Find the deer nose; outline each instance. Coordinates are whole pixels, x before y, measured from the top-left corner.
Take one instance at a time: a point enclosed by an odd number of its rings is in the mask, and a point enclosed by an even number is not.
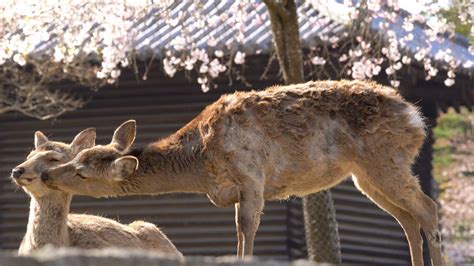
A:
[[[24,172],[25,172],[25,168],[22,167],[18,167],[13,169],[11,175],[13,176],[11,177],[17,178],[21,177]]]
[[[43,182],[48,180],[49,178],[49,176],[47,172],[42,172],[40,176],[40,177]]]

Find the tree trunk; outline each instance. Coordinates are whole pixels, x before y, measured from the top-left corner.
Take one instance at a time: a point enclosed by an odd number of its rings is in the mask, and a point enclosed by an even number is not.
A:
[[[293,0],[286,1],[268,0],[264,0],[265,3],[269,12],[271,23],[274,45],[277,55],[278,60],[283,77],[286,84],[300,83],[304,82],[304,75],[302,53],[299,35],[299,27],[297,15],[296,5]]]
[[[327,190],[308,195],[303,198],[304,217],[305,225],[305,230],[307,241],[308,254],[309,260],[317,262],[325,262],[333,264],[341,264],[341,256],[337,222],[335,218],[335,210],[330,190]]]
[[[309,259],[318,262],[326,262],[334,264],[341,264],[339,238],[335,216],[335,211],[330,191],[325,191],[306,196],[303,201],[304,214],[306,238]],[[304,82],[304,75],[302,51],[299,35],[299,29],[297,13],[297,8],[294,0],[264,0],[270,16],[274,45],[282,74],[286,84],[300,83]]]

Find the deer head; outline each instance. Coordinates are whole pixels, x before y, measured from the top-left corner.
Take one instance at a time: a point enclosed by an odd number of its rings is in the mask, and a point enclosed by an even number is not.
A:
[[[33,196],[40,197],[53,192],[40,181],[40,175],[43,171],[69,161],[75,157],[79,152],[87,148],[95,146],[96,132],[94,128],[89,128],[76,135],[73,141],[69,144],[49,140],[42,132],[38,131],[35,134],[34,141],[35,149],[27,156],[27,160],[17,166],[12,170],[11,177],[16,184],[23,187],[26,192]]]
[[[136,122],[133,120],[129,120],[120,125],[115,131],[110,144],[102,146],[98,145],[81,151],[69,162],[62,164],[43,172],[41,176],[42,181],[47,185],[57,187],[70,193],[101,196],[108,195],[112,196],[120,181],[124,180],[133,174],[136,170],[138,166],[138,160],[135,156],[124,155],[130,148],[135,140],[136,132]]]

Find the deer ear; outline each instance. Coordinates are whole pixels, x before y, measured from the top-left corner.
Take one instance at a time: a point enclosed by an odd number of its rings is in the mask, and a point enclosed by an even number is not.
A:
[[[128,120],[120,125],[115,131],[112,139],[111,144],[120,152],[126,152],[132,145],[135,139],[136,133],[136,121],[134,120]]]
[[[74,154],[76,154],[85,149],[91,148],[91,147],[95,146],[96,134],[96,129],[94,128],[88,128],[78,133],[71,143],[70,145],[72,149]]]
[[[124,156],[117,159],[113,162],[113,180],[116,181],[122,181],[129,177],[130,176],[136,171],[138,167],[138,163],[139,163],[137,158],[133,156]]]
[[[49,139],[40,131],[36,131],[34,137],[34,142],[35,148],[37,148],[41,145],[49,141]]]

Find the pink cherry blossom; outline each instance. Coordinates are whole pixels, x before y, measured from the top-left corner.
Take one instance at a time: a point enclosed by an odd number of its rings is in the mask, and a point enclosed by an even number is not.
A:
[[[245,53],[238,51],[235,56],[234,61],[235,64],[244,64],[245,62]]]
[[[445,80],[444,83],[446,86],[450,87],[455,84],[455,80],[451,78],[449,78]]]
[[[311,61],[313,65],[323,65],[327,62],[326,61],[325,59],[321,57],[316,56],[312,58]]]

